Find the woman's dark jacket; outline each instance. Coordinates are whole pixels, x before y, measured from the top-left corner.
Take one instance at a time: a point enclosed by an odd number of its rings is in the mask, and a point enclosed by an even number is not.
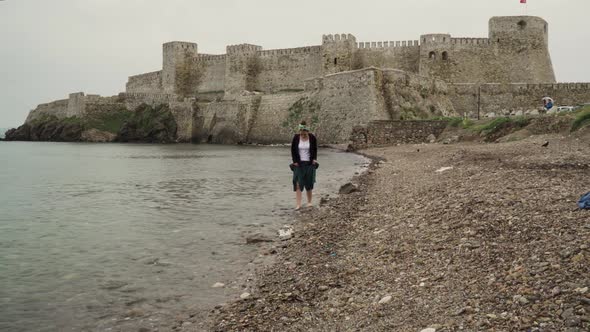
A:
[[[300,163],[301,161],[299,153],[299,148],[298,148],[300,140],[300,134],[296,134],[293,139],[292,142],[291,147],[291,151],[293,163]],[[310,162],[316,160],[317,160],[317,142],[316,138],[312,133],[308,134],[310,143],[310,158],[311,158]]]

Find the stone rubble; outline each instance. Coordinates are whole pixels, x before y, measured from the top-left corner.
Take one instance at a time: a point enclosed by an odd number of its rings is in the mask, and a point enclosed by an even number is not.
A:
[[[260,267],[250,297],[214,310],[211,330],[222,331],[555,331],[581,332],[590,330],[590,211],[576,209],[576,199],[589,190],[590,146],[587,140],[576,140],[553,135],[500,144],[420,145],[420,154],[413,145],[371,149],[364,152],[387,161],[373,164],[368,172],[353,181],[359,191],[330,199],[326,206],[300,213],[293,237],[277,250],[277,263]],[[434,173],[438,168],[451,166],[452,172]],[[546,140],[552,143],[546,148],[540,146]]]

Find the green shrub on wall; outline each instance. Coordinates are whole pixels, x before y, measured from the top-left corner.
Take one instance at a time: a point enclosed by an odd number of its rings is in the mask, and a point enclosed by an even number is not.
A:
[[[298,100],[289,108],[288,113],[287,119],[282,123],[282,127],[287,129],[296,127],[303,120],[307,121],[309,125],[312,130],[316,127],[319,122],[319,112],[321,108],[319,104],[311,100],[307,96]]]
[[[86,128],[94,128],[99,130],[113,133],[117,133],[121,128],[126,121],[133,115],[133,113],[125,109],[120,110],[102,113],[96,115],[86,121]]]
[[[190,52],[186,49],[183,61],[176,66],[175,87],[175,92],[180,96],[186,98],[196,96],[199,87],[203,80],[205,69],[201,62],[194,61]]]

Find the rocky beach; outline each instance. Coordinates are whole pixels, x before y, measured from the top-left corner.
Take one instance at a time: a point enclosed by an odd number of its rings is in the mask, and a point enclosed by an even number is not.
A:
[[[274,264],[261,265],[254,283],[244,290],[244,297],[232,303],[218,307],[211,314],[210,330],[219,331],[588,331],[590,327],[590,211],[577,209],[576,203],[580,196],[590,190],[590,132],[586,130],[571,136],[557,134],[533,136],[517,141],[495,144],[470,143],[405,145],[363,150],[375,160],[369,170],[353,180],[354,186],[337,198],[322,201],[321,207],[304,211],[296,219],[293,238],[261,249],[261,256],[274,256]],[[192,319],[181,317],[175,330],[186,330],[182,324]]]

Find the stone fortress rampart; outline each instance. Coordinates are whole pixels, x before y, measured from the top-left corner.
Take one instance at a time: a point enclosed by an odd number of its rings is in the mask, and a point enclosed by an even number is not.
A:
[[[541,18],[528,16],[494,17],[490,19],[488,36],[484,38],[458,38],[445,33],[421,35],[418,40],[359,42],[353,34],[327,34],[322,36],[321,44],[294,48],[265,50],[260,45],[244,44],[227,46],[225,54],[200,54],[197,43],[174,41],[163,44],[162,70],[129,77],[125,92],[102,103],[103,109],[123,106],[132,110],[141,103],[170,105],[178,121],[182,140],[195,139],[214,142],[287,142],[296,119],[307,118],[325,142],[345,142],[353,127],[374,121],[399,120],[445,115],[476,116],[477,111],[483,114],[512,110],[526,110],[539,108],[541,97],[550,96],[562,103],[573,104],[590,101],[590,84],[557,83],[548,47],[548,23]],[[83,116],[88,109],[101,109],[92,97],[73,93],[69,99],[41,105],[31,113],[27,121],[42,113],[53,113],[61,117]],[[188,64],[200,77],[199,84],[190,88],[195,93],[189,98],[179,97],[177,71]]]
[[[358,42],[353,34],[333,34],[323,35],[321,45],[317,45],[286,49],[264,50],[261,46],[248,44],[226,46],[226,55],[199,54],[197,43],[171,42],[163,45],[163,73],[157,72],[130,77],[126,92],[166,91],[174,92],[175,66],[182,61],[186,52],[202,64],[205,78],[199,89],[200,94],[223,91],[229,95],[246,90],[274,93],[284,90],[302,90],[302,83],[307,78],[369,67],[400,69],[423,76],[435,77],[454,83],[555,83],[555,76],[548,48],[548,22],[538,17],[519,16],[515,17],[495,17],[489,20],[489,35],[485,38],[457,38],[447,34],[424,34],[418,40]],[[251,68],[255,62],[257,68]]]

